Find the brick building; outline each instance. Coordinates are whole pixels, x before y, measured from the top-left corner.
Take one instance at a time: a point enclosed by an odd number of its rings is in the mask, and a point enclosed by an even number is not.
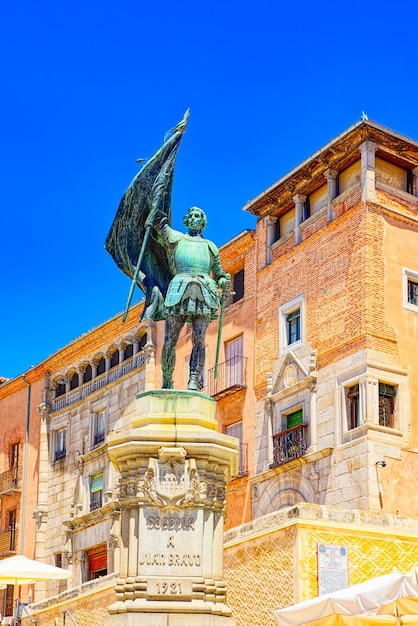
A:
[[[238,625],[275,624],[268,610],[310,597],[317,592],[315,541],[346,543],[348,549],[350,584],[368,578],[358,546],[372,554],[376,574],[390,572],[394,565],[407,567],[418,555],[414,536],[418,507],[416,498],[418,419],[413,408],[417,405],[418,359],[414,348],[418,331],[418,143],[369,120],[362,119],[243,207],[256,217],[256,230],[242,232],[220,249],[224,268],[232,274],[235,294],[227,303],[218,374],[214,379],[217,324],[208,327],[205,393],[214,397],[219,429],[240,439],[239,473],[230,482],[227,495],[225,574]],[[163,325],[138,323],[140,305],[134,308],[123,326],[118,316],[69,345],[27,373],[38,380],[31,413],[42,417],[32,421],[33,453],[39,448],[33,480],[38,483],[35,526],[27,526],[34,555],[74,570],[71,595],[53,582],[36,588],[36,600],[61,592],[59,599],[34,606],[41,624],[59,614],[58,604],[79,612],[79,625],[86,623],[83,611],[94,595],[98,610],[106,611],[118,565],[118,476],[110,466],[106,449],[107,432],[124,427],[124,416],[138,391],[160,386],[159,360],[163,341]],[[189,329],[184,328],[178,344],[175,386],[185,388],[191,338]],[[24,402],[22,378],[0,386],[0,407]],[[244,581],[251,582],[251,608],[241,602]],[[11,457],[5,444],[2,453],[4,471]],[[387,549],[402,542],[402,551]],[[286,582],[278,590],[277,575]]]

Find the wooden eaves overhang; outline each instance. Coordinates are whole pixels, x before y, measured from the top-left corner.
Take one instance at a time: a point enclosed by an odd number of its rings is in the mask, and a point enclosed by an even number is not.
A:
[[[360,157],[359,152],[360,145],[367,139],[374,141],[378,146],[377,155],[402,167],[411,169],[418,166],[418,142],[411,139],[370,120],[361,120],[346,130],[295,168],[253,199],[245,204],[243,208],[259,218],[265,217],[273,213],[277,215],[293,204],[293,197],[297,194],[309,195],[325,182],[325,173],[327,169],[341,171]]]

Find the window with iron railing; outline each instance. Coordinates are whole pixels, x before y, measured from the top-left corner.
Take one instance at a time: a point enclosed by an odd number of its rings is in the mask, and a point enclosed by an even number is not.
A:
[[[95,474],[90,477],[90,511],[94,511],[102,507],[103,503],[104,471],[99,473]]]
[[[93,414],[93,445],[97,445],[105,440],[106,413],[105,409]]]
[[[273,462],[271,463],[271,467],[275,467],[281,465],[304,455],[307,449],[307,427],[303,424],[299,424],[277,434],[273,435]]]
[[[379,383],[379,425],[394,429],[395,415],[395,410],[396,388],[395,386],[383,383]]]

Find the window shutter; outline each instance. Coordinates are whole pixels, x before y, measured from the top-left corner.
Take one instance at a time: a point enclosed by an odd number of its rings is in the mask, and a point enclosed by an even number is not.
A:
[[[301,409],[292,413],[287,416],[287,429],[293,428],[293,427],[303,423],[303,410]]]
[[[101,473],[91,477],[90,489],[91,493],[94,493],[103,490],[104,482],[104,475],[105,474]]]

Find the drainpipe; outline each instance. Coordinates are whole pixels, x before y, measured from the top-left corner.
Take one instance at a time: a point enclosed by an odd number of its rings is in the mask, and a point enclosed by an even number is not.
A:
[[[20,554],[23,555],[24,551],[25,518],[24,508],[26,503],[27,483],[27,470],[28,458],[29,436],[30,414],[31,384],[26,381],[26,374],[23,375],[23,381],[28,385],[27,402],[27,408],[25,432],[24,462],[23,469],[23,479],[21,503],[20,528],[21,535],[20,538]]]

